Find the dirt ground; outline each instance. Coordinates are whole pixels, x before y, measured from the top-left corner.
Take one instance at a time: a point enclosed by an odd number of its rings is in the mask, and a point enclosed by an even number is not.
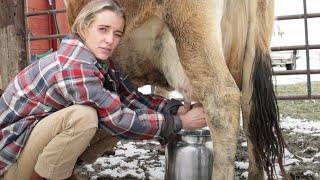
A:
[[[288,147],[288,148],[285,152],[285,158],[284,162],[288,175],[294,180],[320,180],[320,158],[319,154],[320,150],[320,136],[314,136],[311,134],[308,135],[304,134],[296,134],[291,132],[287,130],[283,130]],[[239,140],[237,155],[236,154],[237,161],[244,162],[242,161],[247,161],[247,148],[240,145],[245,142],[244,136],[241,136]],[[248,169],[242,169],[236,168],[236,179],[247,179],[243,175]]]
[[[83,179],[96,179],[103,180],[124,179],[128,180],[145,179],[164,179],[165,169],[165,160],[164,153],[159,144],[153,142],[141,143],[137,142],[135,143],[131,143],[138,153],[134,153],[130,155],[124,153],[120,153],[109,156],[108,160],[103,160],[90,165],[77,166],[77,170]],[[312,134],[293,133],[289,130],[283,130],[289,147],[285,154],[285,167],[288,173],[293,179],[302,180],[320,180],[320,136],[316,136]],[[235,179],[239,180],[246,179],[247,175],[247,166],[248,166],[246,141],[242,133],[239,138],[237,155],[236,156],[236,175]],[[126,147],[124,144],[119,144],[116,149],[116,152],[121,151],[121,152],[132,151],[131,146]],[[158,173],[158,175],[152,175],[151,169],[157,169],[154,173]],[[111,172],[118,172],[118,177],[117,176]],[[126,172],[125,176],[122,172]],[[116,163],[113,161],[119,161]],[[138,162],[132,164],[132,162]],[[106,171],[107,168],[110,171]]]
[[[315,179],[319,180],[320,178],[320,136],[315,136],[303,134],[291,134],[290,132],[286,132],[286,138],[288,143],[289,151],[295,156],[293,157],[300,161],[293,163],[289,171],[288,171],[290,175],[293,179]],[[315,174],[307,173],[310,172],[318,173],[317,175]]]

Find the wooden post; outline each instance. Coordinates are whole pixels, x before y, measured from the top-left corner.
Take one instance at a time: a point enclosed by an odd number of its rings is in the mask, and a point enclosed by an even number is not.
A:
[[[0,1],[0,8],[1,6],[0,15],[0,90],[4,90],[8,84],[18,72],[28,64],[27,59],[27,54],[25,42],[25,36],[24,5],[24,0],[6,0],[4,1]]]

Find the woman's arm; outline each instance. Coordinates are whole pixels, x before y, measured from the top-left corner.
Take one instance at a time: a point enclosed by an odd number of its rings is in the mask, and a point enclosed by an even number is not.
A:
[[[165,138],[160,136],[162,125],[164,121],[164,115],[152,109],[139,109],[133,110],[123,105],[118,95],[105,89],[103,86],[103,77],[98,69],[92,68],[91,65],[82,64],[80,68],[66,69],[59,72],[55,75],[56,79],[56,83],[51,88],[58,92],[65,100],[74,104],[79,104],[91,106],[97,109],[99,120],[99,126],[104,129],[105,129],[122,138],[131,139],[158,139]]]

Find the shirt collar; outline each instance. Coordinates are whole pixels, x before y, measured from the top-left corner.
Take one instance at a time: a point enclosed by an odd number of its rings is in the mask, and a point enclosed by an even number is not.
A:
[[[78,55],[85,57],[85,60],[90,63],[94,64],[101,72],[105,73],[107,72],[109,67],[109,63],[108,61],[104,61],[98,60],[83,42],[83,41],[79,36],[75,35],[67,35],[66,38],[65,36],[61,42],[61,46],[60,49],[64,49],[71,48],[71,51],[76,51],[78,54],[74,56],[78,56]]]

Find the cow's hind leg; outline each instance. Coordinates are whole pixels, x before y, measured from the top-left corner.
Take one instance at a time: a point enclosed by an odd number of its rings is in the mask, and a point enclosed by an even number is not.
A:
[[[240,92],[228,69],[223,56],[220,26],[220,20],[222,16],[223,2],[209,1],[200,2],[191,0],[186,0],[182,2],[170,1],[172,8],[168,7],[168,13],[165,18],[169,28],[176,39],[177,47],[182,64],[198,98],[203,104],[207,112],[208,124],[213,142],[213,179],[234,180],[234,164],[239,126],[240,98]],[[190,11],[185,11],[186,8]]]

